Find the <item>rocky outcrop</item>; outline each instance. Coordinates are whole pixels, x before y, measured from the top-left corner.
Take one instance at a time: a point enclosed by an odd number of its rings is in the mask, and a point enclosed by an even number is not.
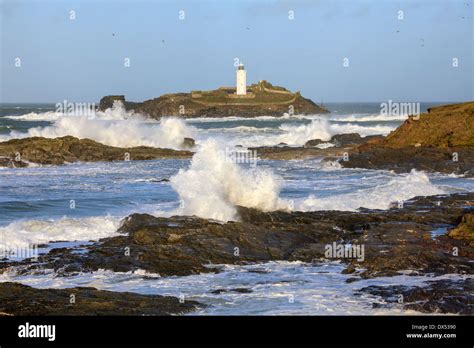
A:
[[[421,114],[418,119],[415,117],[410,117],[399,127],[395,131],[388,135],[384,142],[384,147],[396,148],[400,148],[416,146],[427,147],[447,148],[460,147],[474,147],[474,102],[467,102],[469,103],[455,104],[442,106],[431,108],[428,113]]]
[[[256,151],[258,158],[262,159],[283,160],[300,160],[316,158],[328,158],[336,159],[341,158],[346,150],[338,147],[323,148],[323,149],[316,147],[303,147],[281,146],[263,146],[261,147],[249,148],[250,151]]]
[[[399,127],[384,139],[372,139],[366,143],[351,149],[348,160],[340,162],[343,167],[393,170],[397,172],[408,172],[413,169],[465,175],[470,177],[474,176],[474,102],[441,106],[429,109],[429,112],[416,117],[411,116]]]
[[[191,149],[195,147],[195,141],[194,139],[185,137],[182,144],[182,148],[186,148]]]
[[[217,117],[236,116],[245,117],[268,116],[281,116],[285,114],[315,114],[326,113],[330,112],[309,99],[302,97],[299,92],[293,93],[281,87],[274,86],[265,81],[261,81],[248,87],[246,96],[235,96],[235,88],[227,88],[223,87],[213,91],[194,91],[190,93],[184,93],[166,94],[159,97],[141,102],[127,102],[124,96],[106,96],[101,99],[99,107],[102,111],[113,106],[114,101],[121,101],[127,110],[147,115],[155,120],[165,116],[174,116],[187,118],[194,117]]]
[[[23,167],[28,165],[28,162],[43,164],[52,164],[56,165],[80,161],[88,162],[103,161],[149,160],[167,158],[189,158],[194,154],[189,151],[183,151],[146,147],[121,148],[104,145],[89,139],[80,139],[70,136],[66,136],[54,139],[38,137],[15,139],[0,143],[0,156],[3,156],[3,160],[0,160],[0,166],[15,167]]]
[[[374,146],[350,151],[347,161],[341,160],[340,163],[343,167],[350,168],[361,168],[383,170],[391,170],[397,173],[407,173],[414,169],[430,172],[438,172],[448,174],[452,173],[469,177],[474,177],[474,148],[444,148],[418,147],[392,148],[380,146]],[[328,160],[334,160],[331,156]]]
[[[219,264],[245,264],[281,260],[310,262],[315,264],[338,260],[347,265],[343,273],[350,275],[346,282],[356,282],[362,279],[403,274],[418,275],[471,274],[474,248],[456,235],[434,234],[434,230],[454,228],[468,214],[473,214],[474,192],[447,196],[419,197],[406,202],[403,207],[383,211],[362,209],[356,212],[321,211],[315,212],[277,212],[263,213],[254,209],[238,208],[241,221],[224,223],[195,217],[178,216],[169,218],[160,218],[145,214],[134,214],[124,219],[120,228],[121,235],[104,239],[91,245],[82,245],[80,254],[73,248],[55,248],[33,260],[14,262],[4,260],[0,264],[0,272],[14,270],[15,274],[40,274],[54,271],[56,277],[65,277],[103,269],[121,272],[143,270],[165,276],[181,276],[206,272],[220,272]],[[88,288],[77,288],[62,290],[38,290],[11,283],[0,287],[0,311],[16,314],[80,314],[84,313],[107,314],[165,314],[190,310],[197,304],[186,302],[187,307],[177,306],[177,300],[124,293],[110,293]],[[403,294],[405,300],[402,309],[412,309],[424,312],[465,313],[471,300],[472,282],[463,277],[459,277],[461,283],[449,280],[443,283],[432,283],[431,288],[411,287],[366,287],[358,291],[384,297],[389,305],[395,295]],[[365,247],[361,255],[327,255],[327,246],[333,244]],[[76,306],[67,306],[70,293],[77,291]],[[249,292],[248,288],[235,288],[233,292]],[[126,303],[123,309],[116,303]]]
[[[363,144],[369,142],[379,141],[383,139],[383,136],[375,135],[370,136],[362,137],[357,133],[347,133],[345,134],[339,134],[332,136],[330,140],[326,141],[319,139],[314,139],[310,140],[305,143],[304,147],[313,147],[325,143],[330,143],[337,147],[351,147],[357,145]]]
[[[372,136],[362,137],[357,133],[350,133],[346,134],[341,134],[333,136],[330,140],[326,141],[319,139],[313,139],[306,142],[304,146],[297,146],[299,147],[285,145],[273,146],[268,146],[249,148],[249,150],[256,151],[259,158],[265,159],[284,160],[299,160],[315,158],[324,158],[334,160],[336,160],[344,157],[344,153],[357,145],[365,143],[369,141],[378,141],[384,138],[381,136]],[[333,146],[326,148],[319,148],[317,146],[325,143],[331,143]]]
[[[463,216],[461,221],[456,228],[453,229],[448,232],[448,236],[455,239],[464,241],[470,245],[470,247],[474,247],[474,213],[470,213]]]
[[[427,286],[417,286],[413,287],[403,286],[379,286],[375,285],[363,288],[358,291],[359,294],[368,293],[372,295],[381,296],[386,302],[382,304],[378,303],[373,305],[375,308],[397,306],[404,310],[412,310],[424,313],[430,313],[445,314],[449,313],[467,315],[472,315],[472,310],[468,294],[474,293],[474,280],[469,278],[455,281],[448,280],[427,281]]]
[[[79,316],[86,315],[169,315],[186,313],[197,309],[199,305],[196,301],[181,301],[177,298],[167,296],[145,295],[127,292],[116,292],[99,290],[88,287],[79,287],[63,289],[38,289],[12,282],[2,282],[0,286],[0,315],[28,316],[39,315]]]
[[[144,270],[165,276],[197,274],[203,272],[215,272],[214,264],[240,264],[281,260],[313,262],[342,260],[347,266],[346,273],[352,274],[355,279],[397,275],[399,271],[411,270],[413,274],[423,274],[470,273],[474,249],[463,241],[445,235],[435,236],[431,232],[441,227],[455,227],[464,215],[473,211],[474,193],[445,196],[420,197],[406,202],[402,208],[394,208],[384,211],[362,209],[358,212],[325,211],[311,212],[273,212],[265,213],[252,209],[239,207],[240,221],[224,223],[193,217],[179,216],[168,218],[160,218],[145,214],[134,214],[125,218],[119,230],[120,236],[107,238],[86,247],[87,252],[78,254],[74,249],[63,248],[53,249],[47,254],[39,257],[37,262],[5,262],[0,264],[0,271],[16,265],[16,272],[34,272],[43,269],[53,269],[61,276],[106,269],[121,272]],[[364,245],[364,259],[350,257],[331,257],[326,254],[326,246],[334,244]]]

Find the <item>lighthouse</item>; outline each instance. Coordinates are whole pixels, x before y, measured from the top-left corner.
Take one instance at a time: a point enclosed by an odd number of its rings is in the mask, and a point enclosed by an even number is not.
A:
[[[239,95],[246,95],[246,71],[243,64],[241,63],[240,63],[237,68],[236,75],[236,94]]]

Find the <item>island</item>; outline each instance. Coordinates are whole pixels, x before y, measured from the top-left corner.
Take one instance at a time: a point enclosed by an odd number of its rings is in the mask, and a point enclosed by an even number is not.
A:
[[[103,97],[99,104],[99,110],[104,111],[113,106],[114,102],[118,101],[122,103],[127,111],[132,111],[149,116],[155,120],[165,116],[173,116],[186,118],[205,117],[227,117],[232,116],[247,117],[270,116],[298,115],[323,114],[330,113],[327,109],[302,96],[299,91],[294,93],[282,87],[275,86],[264,80],[249,86],[245,83],[245,71],[241,65],[237,69],[236,87],[221,87],[215,90],[196,90],[186,93],[165,94],[159,97],[141,102],[135,102],[127,101],[124,95],[111,95]]]

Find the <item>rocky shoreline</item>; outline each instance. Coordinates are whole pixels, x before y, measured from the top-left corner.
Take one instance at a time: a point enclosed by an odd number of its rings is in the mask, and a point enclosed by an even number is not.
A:
[[[427,113],[422,114],[417,117],[410,117],[399,127],[383,139],[368,142],[351,149],[348,160],[340,162],[343,167],[393,170],[397,172],[408,172],[413,169],[450,174],[451,173],[468,177],[474,177],[474,102],[441,106],[429,109]]]
[[[472,274],[474,230],[470,216],[474,210],[474,193],[457,194],[414,198],[404,203],[403,208],[392,208],[386,211],[361,209],[357,212],[326,211],[289,213],[280,211],[265,213],[252,209],[239,207],[240,221],[223,223],[196,217],[180,216],[168,218],[160,218],[145,214],[133,214],[124,219],[119,230],[121,236],[106,238],[91,245],[82,246],[86,251],[79,254],[72,248],[56,248],[34,260],[1,263],[0,272],[15,270],[18,274],[40,273],[44,270],[54,270],[58,276],[67,277],[83,272],[92,272],[101,269],[123,272],[143,270],[165,276],[179,276],[220,271],[212,265],[225,264],[245,264],[281,260],[315,263],[340,260],[346,267],[343,273],[350,274],[349,282],[384,276],[394,276],[407,271],[412,275]],[[363,259],[352,257],[327,258],[326,247],[334,243],[345,245],[363,245],[365,250]],[[429,292],[410,289],[401,289],[424,299],[430,303],[426,310],[443,306],[443,298],[433,297]],[[460,292],[456,301],[467,308],[471,300],[469,293]],[[370,293],[375,291],[390,300],[392,292],[371,288],[365,290]],[[452,283],[437,285],[447,291],[452,291]],[[465,233],[457,234],[450,233],[461,227]],[[445,232],[438,235],[433,232],[441,228]],[[442,310],[452,312],[449,306]],[[473,285],[469,280],[466,286]]]
[[[133,214],[123,219],[118,236],[103,239],[81,247],[81,254],[73,248],[55,248],[37,258],[19,261],[1,260],[0,273],[37,274],[52,270],[60,278],[104,269],[119,272],[147,271],[162,276],[183,276],[220,271],[218,265],[227,264],[241,265],[274,261],[300,261],[316,265],[339,260],[345,267],[343,273],[349,275],[348,283],[380,277],[390,277],[403,274],[429,276],[458,275],[456,280],[445,279],[428,282],[423,286],[370,286],[360,289],[357,293],[381,296],[385,301],[384,305],[374,303],[374,307],[398,305],[403,309],[431,313],[472,314],[474,238],[474,192],[413,198],[400,205],[396,201],[389,210],[371,210],[362,208],[355,212],[342,211],[288,212],[283,211],[265,212],[238,206],[239,221],[222,222],[191,216],[156,217],[146,214]],[[412,117],[386,137],[380,136],[362,137],[357,134],[339,134],[326,141],[311,139],[303,147],[277,146],[252,148],[260,158],[284,160],[318,158],[339,162],[342,167],[392,170],[401,174],[413,169],[474,177],[474,102],[434,108],[416,119]],[[156,315],[179,314],[195,310],[201,305],[196,302],[180,303],[177,298],[98,290],[93,288],[51,289],[37,289],[15,283],[0,283],[0,315],[80,315],[85,314]],[[193,152],[144,147],[122,148],[107,146],[88,139],[79,139],[70,136],[55,139],[37,138],[14,139],[0,144],[0,166],[25,167],[31,162],[43,164],[61,164],[80,161],[123,161],[128,152],[130,160],[147,160],[161,158],[192,158]],[[327,255],[327,247],[333,245],[363,246],[363,257]],[[71,293],[77,294],[79,306],[70,306],[67,301]],[[246,294],[247,289],[237,288],[229,291]],[[184,140],[189,148],[194,144],[189,140]],[[401,304],[398,299],[401,294],[404,300]],[[334,146],[324,147],[328,141]]]
[[[474,102],[442,106],[430,109],[428,113],[422,114],[417,117],[410,117],[399,127],[387,136],[376,136],[360,137],[358,133],[334,135],[329,141],[313,139],[306,142],[304,146],[292,147],[284,145],[251,148],[257,151],[260,158],[282,160],[323,158],[327,161],[337,160],[342,167],[393,171],[397,173],[408,173],[413,169],[432,172],[461,175],[465,177],[474,177]],[[334,145],[330,147],[317,147],[326,143]]]
[[[3,282],[0,286],[0,316],[32,316],[36,315],[47,316],[53,315],[58,316],[80,316],[103,315],[169,315],[184,314],[203,306],[194,301],[181,301],[177,298],[168,296],[144,295],[128,292],[116,292],[100,290],[88,287],[79,287],[63,289],[39,289],[17,283]]]
[[[0,143],[0,167],[10,167],[14,168],[23,167],[28,167],[29,163],[53,165],[59,165],[76,162],[117,161],[147,160],[171,158],[192,158],[193,152],[185,150],[179,150],[155,148],[142,146],[129,148],[123,148],[104,145],[89,139],[80,139],[70,136],[66,136],[54,139],[38,137],[15,139]],[[185,137],[183,140],[183,147],[186,147]]]

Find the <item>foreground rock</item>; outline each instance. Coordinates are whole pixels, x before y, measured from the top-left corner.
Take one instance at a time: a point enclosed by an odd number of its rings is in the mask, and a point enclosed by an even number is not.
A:
[[[474,280],[470,278],[458,280],[447,280],[427,281],[425,286],[417,286],[413,287],[403,286],[380,286],[374,285],[360,289],[358,293],[368,293],[372,295],[380,296],[385,299],[386,304],[382,305],[374,303],[374,307],[383,307],[398,306],[405,310],[412,310],[424,313],[435,313],[444,314],[448,313],[468,315],[472,315],[474,312],[472,308],[472,295],[474,292]]]
[[[104,161],[147,160],[169,158],[188,158],[192,156],[193,152],[147,147],[120,148],[104,145],[89,139],[80,139],[70,136],[66,136],[54,139],[39,137],[35,137],[19,139],[14,139],[0,143],[0,156],[4,156],[0,161],[0,166],[13,167],[23,167],[28,166],[28,162],[43,164],[52,164],[57,165],[81,161],[87,162]],[[187,144],[191,144],[190,140],[187,140]]]
[[[459,174],[471,177],[474,176],[474,102],[442,106],[429,109],[429,112],[416,117],[410,117],[398,128],[384,139],[370,142],[356,147],[350,151],[349,161],[340,161],[343,167],[393,170],[397,172],[408,172],[414,169]]]
[[[474,213],[468,213],[463,216],[461,221],[456,228],[449,231],[448,236],[455,239],[463,241],[471,246],[469,247],[474,247]]]
[[[235,88],[222,87],[216,90],[206,91],[194,91],[190,93],[184,93],[166,94],[156,98],[142,102],[127,102],[124,96],[106,96],[101,99],[99,109],[103,111],[112,107],[115,101],[121,101],[128,111],[133,111],[147,115],[152,118],[158,119],[164,116],[191,117],[217,117],[236,116],[245,117],[268,116],[282,116],[291,110],[296,114],[313,114],[328,113],[328,111],[312,101],[301,96],[299,92],[293,93],[281,87],[275,86],[265,81],[260,82],[247,87],[247,96],[235,96]]]
[[[320,212],[278,212],[264,213],[251,209],[239,208],[240,222],[221,223],[195,217],[183,217],[159,218],[144,214],[133,214],[126,218],[119,231],[124,235],[105,239],[86,247],[87,253],[78,254],[73,249],[61,248],[52,250],[39,258],[38,262],[2,263],[3,271],[12,266],[21,266],[17,272],[34,272],[43,269],[54,269],[60,276],[105,269],[124,272],[140,269],[166,276],[175,275],[185,275],[215,271],[209,264],[239,264],[277,260],[298,260],[309,262],[340,260],[347,265],[345,272],[353,274],[355,279],[397,275],[399,271],[411,270],[413,274],[437,274],[456,273],[463,274],[472,272],[471,260],[474,255],[474,249],[462,240],[451,238],[445,234],[436,237],[432,232],[441,228],[447,231],[460,223],[464,215],[473,211],[474,193],[445,196],[420,197],[406,202],[402,209],[394,208],[386,211],[366,210],[355,212],[324,211]],[[364,246],[364,257],[331,257],[326,254],[326,247],[334,243]]]
[[[88,287],[80,287],[64,289],[38,289],[17,283],[5,282],[0,284],[0,315],[30,316],[37,315],[71,315],[75,316],[84,315],[164,315],[181,314],[198,309],[198,303],[194,301],[187,301],[180,303],[179,299],[167,296],[145,295],[127,292],[118,292],[104,291]],[[75,303],[71,303],[71,295],[74,295]]]

